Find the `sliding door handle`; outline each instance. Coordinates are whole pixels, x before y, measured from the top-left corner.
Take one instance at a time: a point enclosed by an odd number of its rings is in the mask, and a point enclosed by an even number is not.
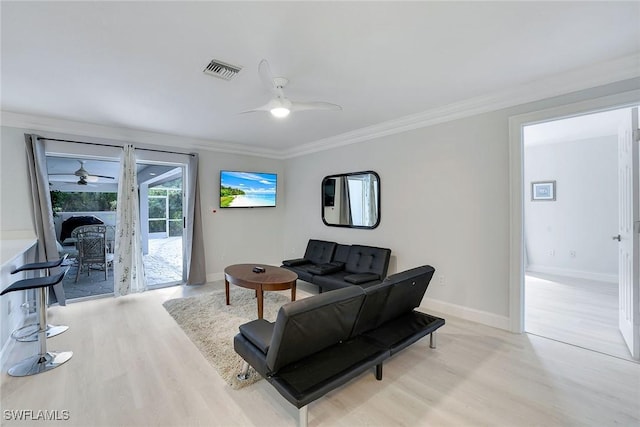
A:
[[[619,234],[617,235],[612,237],[613,240],[616,240],[620,242],[621,240],[621,235]]]

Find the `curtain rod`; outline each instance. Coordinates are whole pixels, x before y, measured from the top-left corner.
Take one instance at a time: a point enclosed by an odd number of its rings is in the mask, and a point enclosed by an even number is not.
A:
[[[60,139],[37,137],[38,140],[54,141],[61,142],[65,142],[81,144],[100,146],[111,147],[123,148],[124,147],[117,144],[113,145],[101,143],[79,141]],[[172,151],[154,149],[142,148],[135,148],[135,150],[142,150],[147,151],[164,153],[173,154],[179,154],[183,155],[196,156],[192,153],[184,153]]]

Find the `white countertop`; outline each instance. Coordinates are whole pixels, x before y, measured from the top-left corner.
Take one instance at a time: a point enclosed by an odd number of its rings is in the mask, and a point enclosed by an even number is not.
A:
[[[29,233],[15,233],[8,235],[4,232],[0,241],[0,267],[4,268],[7,265],[13,261],[16,257],[20,256],[37,242],[36,236],[29,237]]]

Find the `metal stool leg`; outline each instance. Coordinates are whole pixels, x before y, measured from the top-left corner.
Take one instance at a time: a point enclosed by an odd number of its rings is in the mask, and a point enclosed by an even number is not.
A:
[[[19,328],[12,332],[11,337],[17,341],[22,342],[34,342],[38,340],[38,333],[40,329],[39,323],[33,323]],[[26,264],[14,270],[10,273],[14,274],[18,272],[23,271],[46,269],[47,273],[47,276],[50,276],[52,267],[61,265],[67,260],[68,254],[65,254],[59,261]],[[46,331],[46,337],[49,338],[54,337],[64,332],[70,328],[65,325],[53,325],[47,324]],[[47,297],[45,293],[45,298],[44,303],[39,307],[46,309]]]
[[[35,323],[26,325],[19,328],[12,332],[11,337],[17,341],[22,342],[34,342],[38,340],[38,333],[40,329],[39,323]],[[54,337],[68,330],[70,328],[65,325],[55,325],[47,324],[46,331],[46,337],[49,338]],[[45,303],[40,307],[46,309],[46,303],[47,299],[45,295]],[[48,294],[48,287],[47,292]]]
[[[36,323],[27,325],[15,330],[11,335],[12,338],[19,342],[34,342],[38,340],[39,324]],[[46,330],[46,337],[49,338],[54,337],[68,330],[70,328],[65,325],[54,325],[48,324]]]
[[[8,370],[8,374],[12,376],[28,376],[48,371],[54,369],[68,361],[74,354],[70,351],[57,352],[53,351],[47,351],[46,340],[47,316],[46,307],[46,292],[45,287],[40,287],[38,293],[39,323],[38,337],[39,343],[39,351],[38,355],[32,356],[19,362]]]

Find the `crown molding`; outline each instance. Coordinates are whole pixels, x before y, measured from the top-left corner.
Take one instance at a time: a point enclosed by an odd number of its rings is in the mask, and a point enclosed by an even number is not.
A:
[[[284,159],[297,157],[429,126],[528,103],[621,81],[640,77],[640,52],[614,60],[596,64],[521,85],[487,95],[472,98],[415,114],[384,122],[327,138],[303,144],[295,148],[284,150],[274,150],[238,143],[222,142],[168,134],[87,123],[50,117],[24,114],[6,111],[0,111],[2,125],[44,132],[57,132],[92,138],[106,138],[114,140],[135,143],[245,155],[276,159]]]
[[[283,152],[283,158],[292,158],[365,141],[476,115],[524,104],[629,79],[640,77],[640,53],[574,70],[483,96],[476,97],[382,123],[301,145],[293,149]]]
[[[77,136],[82,136],[93,139],[101,138],[124,142],[175,148],[178,147],[185,150],[200,150],[262,157],[276,159],[282,159],[282,153],[278,151],[260,148],[242,144],[212,141],[203,139],[125,128],[115,127],[62,119],[52,117],[32,115],[5,111],[0,111],[0,122],[2,126],[15,127],[36,132],[52,132]]]

